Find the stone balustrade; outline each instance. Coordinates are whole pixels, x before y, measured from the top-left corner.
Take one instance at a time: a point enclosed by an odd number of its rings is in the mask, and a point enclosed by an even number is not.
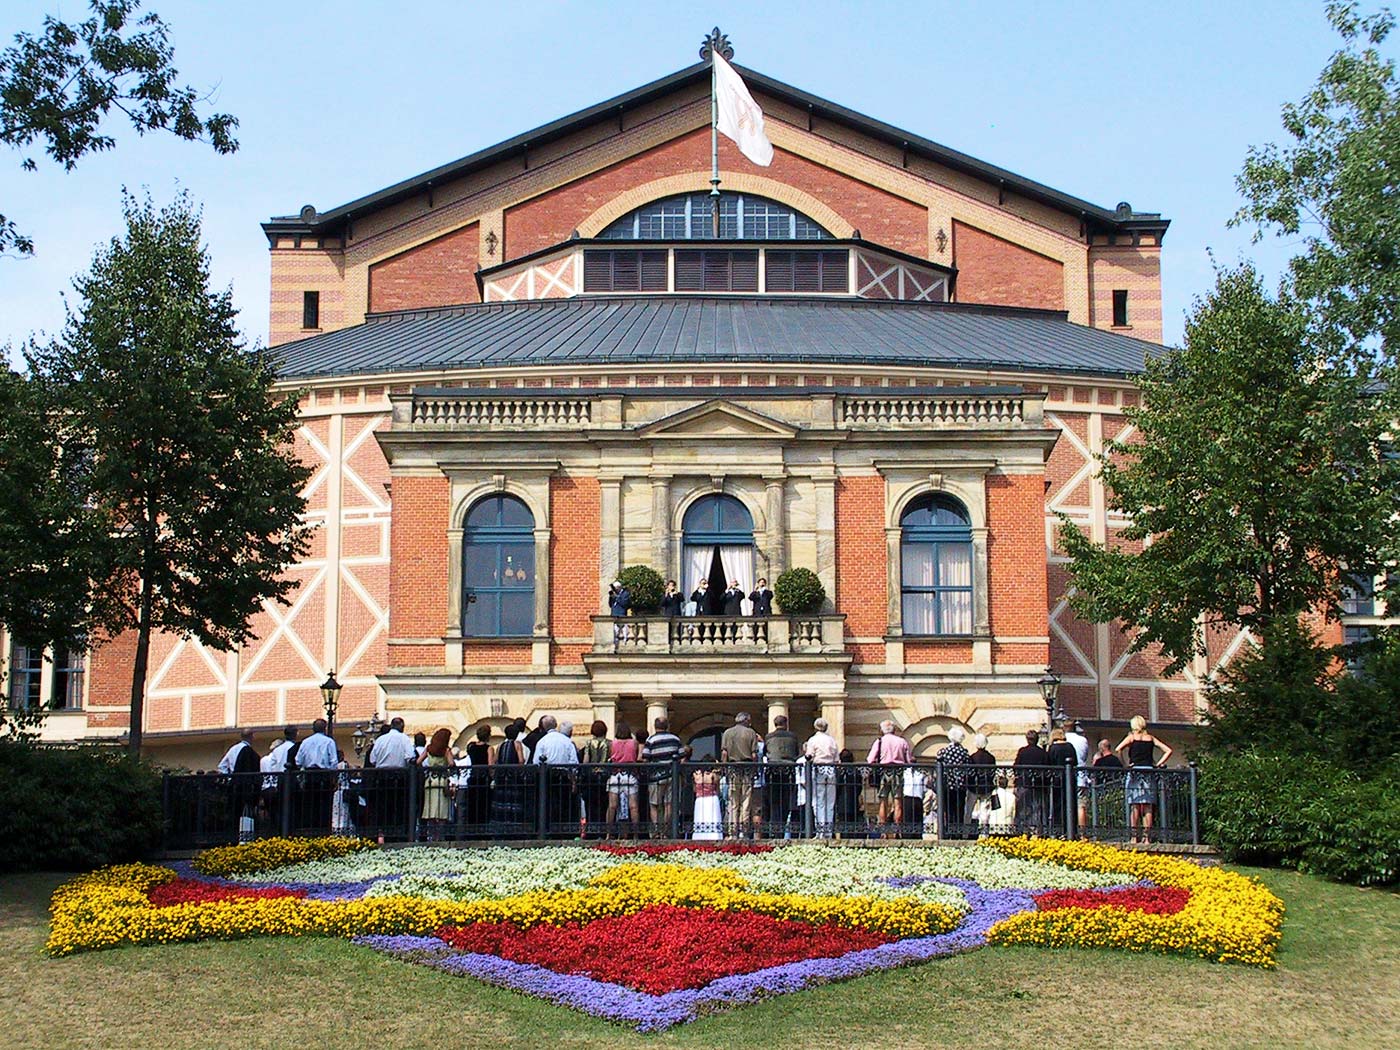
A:
[[[718,653],[813,654],[844,652],[844,615],[822,615],[755,617],[704,616],[671,618],[656,616],[621,617],[595,616],[593,653],[598,654],[685,656]]]
[[[946,397],[848,396],[842,399],[840,420],[846,427],[863,429],[917,428],[921,429],[976,426],[1015,426],[1024,422],[1024,401],[1020,396],[999,395],[995,396]]]
[[[457,396],[416,395],[412,400],[412,424],[473,429],[524,429],[587,426],[591,421],[591,400],[584,398],[531,397],[527,398],[468,398]]]

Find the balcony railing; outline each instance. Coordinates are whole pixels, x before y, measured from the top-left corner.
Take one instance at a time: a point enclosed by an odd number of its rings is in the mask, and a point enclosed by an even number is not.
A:
[[[661,616],[594,617],[594,652],[639,655],[693,655],[711,653],[814,654],[843,652],[844,614],[760,617],[702,616],[669,618]]]
[[[1013,396],[939,397],[910,397],[888,396],[877,397],[849,396],[842,400],[842,423],[853,428],[876,428],[883,429],[909,427],[926,428],[959,427],[974,425],[1008,426],[1022,424],[1024,414],[1023,398]]]
[[[573,427],[589,424],[591,417],[591,403],[588,399],[550,397],[528,398],[465,398],[453,395],[415,395],[412,404],[412,420],[414,424],[440,426],[448,428],[494,428],[515,429],[545,427]]]

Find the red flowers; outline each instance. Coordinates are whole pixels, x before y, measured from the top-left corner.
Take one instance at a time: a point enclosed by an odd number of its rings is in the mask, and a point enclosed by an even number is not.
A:
[[[1190,896],[1190,890],[1173,887],[1131,887],[1111,890],[1054,890],[1034,896],[1038,910],[1044,912],[1070,908],[1090,908],[1115,907],[1152,914],[1168,915],[1180,912],[1185,906]]]
[[[634,914],[560,926],[540,925],[524,931],[508,923],[482,923],[437,929],[434,935],[461,951],[494,955],[518,962],[536,964],[557,972],[580,974],[652,994],[702,987],[718,978],[810,958],[832,957],[888,943],[894,938],[876,932],[778,919],[749,912],[728,913],[655,904]]]
[[[598,844],[597,848],[611,854],[623,856],[642,854],[651,857],[682,851],[706,852],[733,855],[756,854],[770,852],[774,847],[770,844],[719,843],[648,844],[626,845],[610,843]]]
[[[246,888],[221,885],[194,879],[178,878],[172,881],[154,886],[148,890],[147,895],[153,906],[159,908],[190,903],[203,903],[244,898],[267,899],[285,897],[306,897],[306,890],[292,890],[279,887],[261,888]]]

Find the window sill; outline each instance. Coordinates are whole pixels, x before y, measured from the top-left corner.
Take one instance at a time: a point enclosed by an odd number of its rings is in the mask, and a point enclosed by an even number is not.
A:
[[[530,644],[537,640],[533,635],[518,636],[459,636],[449,637],[445,640],[450,643],[459,643],[465,645],[511,645]]]
[[[982,640],[982,636],[967,634],[904,634],[897,636],[888,636],[886,641],[907,641],[922,642],[937,641],[970,642]]]
[[[1123,332],[1129,332],[1133,330],[1134,326],[1130,325],[1111,325],[1109,328],[1110,331]]]
[[[308,328],[304,327],[299,330],[306,335],[323,333],[324,329],[320,327]]]

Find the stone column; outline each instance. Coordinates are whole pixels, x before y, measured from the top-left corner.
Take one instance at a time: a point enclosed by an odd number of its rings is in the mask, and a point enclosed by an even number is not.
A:
[[[618,697],[614,695],[595,695],[591,698],[594,720],[601,720],[607,725],[610,736],[615,729],[616,725]]]
[[[621,536],[621,478],[614,477],[599,477],[600,489],[600,538],[599,591],[598,608],[601,613],[607,613],[605,601],[608,585],[615,579],[620,570]]]
[[[678,570],[671,564],[670,495],[670,475],[653,475],[651,479],[652,487],[651,526],[652,567],[666,579]]]
[[[839,747],[846,748],[845,731],[845,709],[846,699],[844,694],[823,694],[818,697],[818,706],[820,717],[828,722],[830,735],[836,739]]]
[[[646,703],[646,724],[643,728],[649,736],[654,730],[656,718],[669,718],[669,707],[670,695],[649,695],[644,698]]]
[[[781,475],[765,477],[766,491],[765,513],[767,520],[767,530],[766,545],[768,549],[770,578],[770,587],[787,567],[786,529],[785,512],[785,477]]]
[[[774,728],[774,721],[777,716],[789,717],[789,710],[793,694],[767,694],[764,698],[767,708],[767,728],[770,733]]]
[[[836,535],[835,518],[836,514],[835,473],[814,476],[816,504],[816,565],[814,569],[827,593],[828,608],[822,611],[834,611],[840,608],[836,576]]]

